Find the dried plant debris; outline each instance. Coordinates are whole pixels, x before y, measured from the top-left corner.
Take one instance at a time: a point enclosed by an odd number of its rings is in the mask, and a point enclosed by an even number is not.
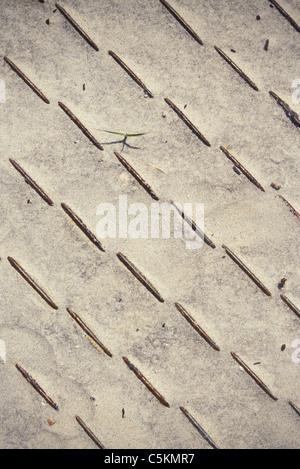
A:
[[[283,187],[282,186],[276,183],[272,182],[271,185],[272,188],[278,191],[279,190]]]
[[[287,281],[287,280],[286,278],[282,278],[279,283],[278,285],[279,289],[282,289],[285,285]]]

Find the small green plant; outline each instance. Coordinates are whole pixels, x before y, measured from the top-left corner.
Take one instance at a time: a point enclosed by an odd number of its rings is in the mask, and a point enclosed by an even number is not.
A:
[[[123,145],[122,150],[126,144],[127,145],[127,139],[133,137],[137,137],[145,135],[147,133],[130,133],[132,134],[127,133],[112,131],[101,129],[96,129],[96,130],[107,133],[116,135],[124,137],[122,138],[124,139],[120,142],[124,144]]]

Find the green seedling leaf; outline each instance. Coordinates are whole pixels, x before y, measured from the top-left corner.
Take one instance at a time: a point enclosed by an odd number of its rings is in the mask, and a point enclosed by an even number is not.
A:
[[[105,130],[101,129],[96,129],[96,130],[112,134],[123,136],[125,137],[127,135],[124,133],[118,132]]]
[[[128,137],[136,137],[145,135],[145,133],[129,134],[121,132],[112,131],[101,129],[96,129],[96,130],[108,133],[122,136],[127,138]]]

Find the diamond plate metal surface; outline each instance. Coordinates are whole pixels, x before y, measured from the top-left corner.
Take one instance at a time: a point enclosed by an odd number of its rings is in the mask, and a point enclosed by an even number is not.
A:
[[[1,10],[1,83],[5,83],[5,99],[0,98],[1,126],[0,180],[1,184],[0,338],[6,349],[6,360],[0,360],[0,444],[2,448],[123,448],[298,448],[300,436],[299,405],[299,268],[299,138],[297,90],[292,86],[299,77],[299,38],[300,10],[298,1],[238,0],[129,0],[64,0],[58,5],[49,0],[1,0]],[[128,204],[142,202],[150,209],[152,198],[114,154],[120,154],[162,201],[205,203],[205,235],[211,240],[198,250],[188,250],[181,239],[101,239],[101,247],[93,237],[99,220],[96,209],[101,202],[118,205],[120,194],[128,196]],[[140,137],[128,139],[123,149],[119,138],[98,129],[116,130],[126,133],[147,133]],[[145,276],[139,281],[117,257],[120,252]],[[160,297],[152,293],[147,282],[154,286]]]

